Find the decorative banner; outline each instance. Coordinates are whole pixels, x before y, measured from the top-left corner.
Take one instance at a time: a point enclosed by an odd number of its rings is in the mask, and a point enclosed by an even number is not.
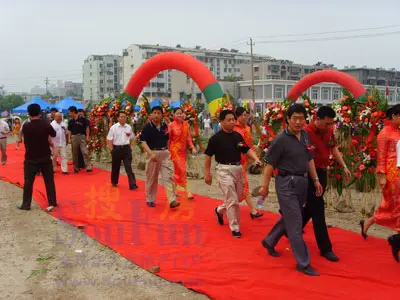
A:
[[[132,76],[126,88],[126,93],[133,97],[135,100],[134,105],[141,92],[151,79],[155,77],[159,72],[170,69],[181,71],[191,77],[196,83],[203,93],[207,101],[211,115],[214,115],[218,106],[218,102],[223,98],[223,91],[214,76],[204,64],[190,55],[178,52],[163,52],[151,58],[141,65],[138,69]]]
[[[304,77],[296,83],[293,87],[289,92],[287,96],[288,99],[294,102],[300,97],[302,93],[312,86],[324,82],[328,82],[335,83],[347,89],[352,93],[355,98],[359,98],[365,95],[366,91],[362,85],[353,77],[345,73],[339,71],[333,70],[322,70],[310,74]]]

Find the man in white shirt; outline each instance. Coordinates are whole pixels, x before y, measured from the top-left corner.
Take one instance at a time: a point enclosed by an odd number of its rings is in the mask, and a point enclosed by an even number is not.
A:
[[[67,128],[62,120],[62,113],[56,113],[54,119],[51,123],[51,125],[56,132],[56,136],[51,138],[53,146],[53,154],[52,159],[54,172],[56,172],[57,164],[57,158],[60,157],[62,174],[68,174],[68,168],[66,151],[67,143],[67,139],[68,135]]]
[[[204,120],[203,123],[204,121],[204,133],[206,138],[209,138],[210,131],[211,129],[211,121],[208,115],[207,115]]]
[[[134,137],[134,134],[130,125],[126,124],[126,114],[120,111],[118,118],[118,122],[111,127],[107,136],[107,144],[112,154],[112,161],[111,182],[114,187],[117,187],[119,178],[121,162],[122,160],[128,177],[129,189],[133,190],[137,189],[135,174],[133,173],[131,163],[132,165],[132,157],[131,142]]]
[[[4,165],[6,164],[7,158],[6,152],[7,142],[7,136],[10,131],[10,129],[8,123],[1,119],[0,120],[0,142],[1,160],[1,164]]]

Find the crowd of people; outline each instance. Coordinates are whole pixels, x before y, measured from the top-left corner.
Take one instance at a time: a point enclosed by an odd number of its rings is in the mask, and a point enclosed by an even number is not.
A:
[[[241,238],[239,202],[246,201],[252,220],[263,216],[254,206],[251,198],[247,176],[247,169],[251,161],[258,166],[265,165],[259,196],[268,197],[271,178],[275,175],[275,184],[281,217],[261,243],[271,257],[280,257],[275,247],[283,235],[288,238],[297,264],[296,269],[306,275],[319,276],[318,272],[311,266],[309,252],[303,237],[303,228],[312,220],[315,237],[321,256],[335,263],[340,259],[334,252],[327,228],[324,209],[324,193],[327,183],[327,170],[331,153],[343,168],[347,181],[352,177],[335,142],[334,131],[335,111],[326,105],[318,109],[316,116],[310,124],[306,124],[307,112],[302,104],[292,104],[288,109],[286,121],[288,125],[273,141],[262,163],[256,153],[250,128],[247,124],[248,114],[245,108],[239,107],[234,111],[227,109],[221,111],[219,118],[220,129],[210,137],[205,153],[205,184],[212,185],[211,161],[214,155],[216,163],[216,177],[224,199],[223,203],[214,210],[218,224],[223,225],[225,216],[233,237]],[[33,185],[37,171],[43,173],[49,205],[47,211],[52,211],[57,205],[54,174],[57,168],[57,158],[60,157],[62,174],[68,174],[66,148],[69,143],[72,148],[74,173],[78,173],[82,166],[78,159],[81,152],[85,171],[92,172],[87,143],[90,139],[89,121],[74,107],[69,108],[70,121],[63,122],[61,114],[56,111],[50,113],[48,120],[41,120],[39,107],[36,103],[28,106],[29,122],[21,125],[21,139],[25,143],[24,182],[23,204],[17,207],[23,210],[30,210]],[[151,119],[140,132],[140,142],[146,154],[146,205],[152,208],[156,206],[159,174],[165,188],[170,208],[177,209],[180,205],[176,188],[182,186],[186,199],[195,199],[187,185],[186,159],[190,150],[194,156],[198,153],[192,141],[189,124],[185,121],[182,108],[174,109],[174,121],[168,124],[164,122],[162,107],[152,107]],[[372,218],[360,222],[362,236],[366,239],[369,227],[375,223],[390,227],[400,232],[400,104],[387,111],[388,121],[378,137],[378,176],[383,198],[382,203]],[[136,129],[127,124],[127,115],[120,111],[117,123],[110,128],[107,137],[107,145],[112,154],[111,185],[118,188],[121,161],[127,173],[129,190],[139,189],[132,168],[132,147]],[[0,122],[0,144],[2,152],[1,160],[4,165],[7,159],[4,142],[10,129],[5,122]],[[400,233],[388,238],[394,257],[397,261],[400,248]],[[211,120],[206,116],[204,120],[204,131],[211,130]]]

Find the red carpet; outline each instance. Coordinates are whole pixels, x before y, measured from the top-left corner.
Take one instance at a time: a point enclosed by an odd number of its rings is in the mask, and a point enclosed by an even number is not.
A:
[[[311,226],[306,229],[305,239],[309,247],[313,266],[321,273],[321,277],[307,277],[295,271],[295,260],[284,237],[276,249],[284,254],[281,258],[270,258],[259,242],[271,228],[278,216],[269,212],[260,220],[250,220],[248,208],[242,207],[241,228],[243,239],[233,239],[227,225],[222,227],[217,224],[213,209],[221,201],[199,196],[193,201],[184,201],[179,209],[172,211],[167,207],[164,192],[160,190],[156,208],[149,208],[145,205],[144,182],[139,180],[139,191],[128,191],[126,176],[121,176],[119,189],[111,188],[109,181],[110,173],[95,168],[93,173],[82,172],[76,175],[61,175],[59,169],[55,175],[59,208],[52,215],[74,225],[84,225],[87,234],[110,247],[128,259],[146,269],[154,265],[160,266],[161,272],[157,274],[172,282],[180,282],[187,287],[216,299],[397,299],[400,291],[400,265],[393,260],[386,240],[371,237],[365,242],[359,234],[336,228],[329,229],[335,251],[342,261],[338,263],[331,263],[319,256]],[[1,179],[19,186],[23,186],[23,149],[15,150],[13,145],[8,147],[9,160],[6,166],[0,166]],[[39,176],[35,182],[34,197],[43,209],[47,204],[43,180]]]

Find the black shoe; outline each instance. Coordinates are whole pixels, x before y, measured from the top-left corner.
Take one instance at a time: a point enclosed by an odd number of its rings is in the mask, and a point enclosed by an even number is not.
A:
[[[313,276],[319,276],[320,274],[310,265],[309,265],[305,267],[302,267],[298,265],[296,266],[296,270],[297,270],[302,273],[306,275]]]
[[[155,207],[155,203],[153,202],[146,202],[147,204],[147,206],[154,208]]]
[[[62,172],[63,175],[68,175],[70,173],[68,172]]]
[[[398,263],[399,261],[400,241],[400,234],[396,234],[394,235],[393,235],[388,238],[388,242],[392,249],[392,254],[394,258]]]
[[[79,169],[74,169],[74,174],[77,174],[79,171]]]
[[[364,228],[365,220],[361,220],[359,224],[361,228],[361,233],[362,237],[366,240],[368,236],[364,231]]]
[[[263,239],[261,242],[261,243],[263,247],[267,250],[269,255],[273,257],[280,257],[280,254],[276,251],[274,247],[269,246]]]
[[[224,225],[223,215],[219,213],[218,212],[216,207],[215,209],[215,213],[217,217],[217,220],[220,225]]]
[[[119,185],[117,184],[112,184],[112,187],[117,187]]]
[[[17,209],[21,210],[25,210],[28,211],[32,209],[28,208],[25,208],[21,205],[19,205],[18,204]]]
[[[332,262],[338,262],[339,260],[339,258],[331,251],[324,254],[321,254],[321,256],[326,258],[328,260]]]
[[[170,207],[171,209],[177,207],[181,206],[180,205],[180,202],[178,202],[174,200],[174,202],[173,200],[170,204]]]
[[[251,219],[255,219],[263,216],[265,214],[258,212],[254,214],[252,213],[250,213],[250,215]]]
[[[94,171],[90,168],[91,169],[86,169],[86,172],[89,172],[87,173],[92,172]]]
[[[241,238],[242,236],[241,232],[239,231],[232,231],[232,236],[236,238]]]
[[[133,190],[139,189],[138,188],[138,186],[136,185],[134,185],[128,189]]]

